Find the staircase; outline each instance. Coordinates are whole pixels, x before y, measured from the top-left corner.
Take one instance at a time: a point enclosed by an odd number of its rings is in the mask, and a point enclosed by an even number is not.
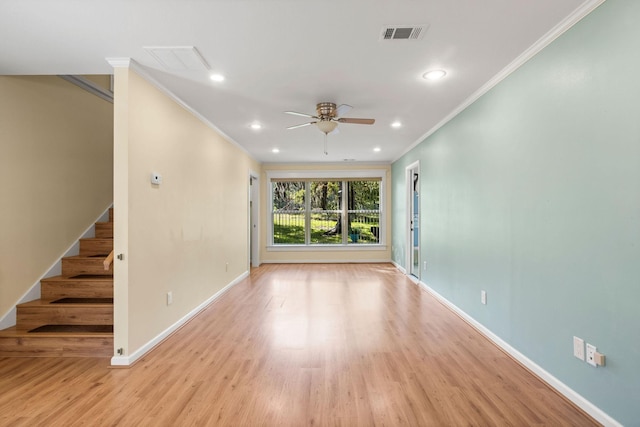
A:
[[[80,239],[80,250],[78,256],[66,257],[62,259],[62,275],[41,280],[41,299],[17,305],[17,326],[0,331],[0,357],[111,357],[113,353],[113,264],[105,271],[104,260],[113,249],[113,209],[109,209],[109,222],[99,222],[95,224],[95,238]]]

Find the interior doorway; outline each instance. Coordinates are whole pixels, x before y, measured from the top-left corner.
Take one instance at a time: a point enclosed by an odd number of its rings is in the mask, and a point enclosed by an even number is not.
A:
[[[407,200],[407,223],[408,227],[407,234],[407,273],[420,280],[420,177],[419,162],[415,162],[406,168]]]
[[[249,258],[249,267],[258,267],[260,264],[259,253],[260,255],[259,240],[259,220],[260,198],[260,189],[258,175],[252,172],[249,177]]]

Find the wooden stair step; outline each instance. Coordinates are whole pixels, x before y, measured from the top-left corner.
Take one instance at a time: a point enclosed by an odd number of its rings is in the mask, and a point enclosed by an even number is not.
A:
[[[22,304],[17,306],[17,321],[16,326],[18,330],[27,331],[45,325],[113,325],[113,304],[94,304],[54,303],[50,301],[40,299]]]
[[[113,333],[99,332],[26,332],[13,327],[0,331],[0,357],[111,357],[113,353]]]
[[[113,249],[113,238],[81,238],[80,241],[80,246],[79,255],[81,256],[104,255],[105,258]]]
[[[62,275],[70,277],[81,275],[100,275],[113,276],[113,265],[110,266],[109,270],[104,270],[104,266],[103,262],[105,257],[99,256],[73,256],[69,257],[62,258]]]
[[[70,333],[87,336],[88,335],[96,335],[113,334],[113,325],[44,325],[28,331],[29,334],[42,334],[48,336],[54,335],[57,336],[63,336]]]
[[[99,222],[95,223],[95,237],[98,238],[113,238],[113,222]]]
[[[46,300],[53,300],[70,297],[81,298],[113,298],[113,276],[81,276],[72,278],[65,276],[55,276],[41,280],[41,299]]]
[[[113,304],[113,298],[92,298],[94,297],[87,298],[81,297],[83,298],[75,297],[64,297],[66,298],[61,298],[50,301],[50,304]]]
[[[0,331],[0,357],[111,357],[113,353],[113,266],[108,270],[104,270],[104,259],[113,251],[113,207],[108,212],[108,222],[95,222],[95,238],[80,238],[80,255],[62,258],[62,275],[41,280],[41,299],[17,305],[16,326]]]

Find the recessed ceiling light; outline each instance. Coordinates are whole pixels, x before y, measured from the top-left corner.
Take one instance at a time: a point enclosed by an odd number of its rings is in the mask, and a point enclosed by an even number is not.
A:
[[[260,123],[254,123],[250,125],[251,128],[257,130],[262,128],[260,127],[262,127]]]
[[[271,151],[273,152],[271,153],[278,153],[281,151],[277,148],[273,148]]]
[[[210,77],[210,79],[216,82],[221,82],[225,80],[225,78],[223,75],[219,74],[211,74]]]
[[[423,78],[429,80],[438,80],[442,78],[447,74],[446,71],[442,70],[432,70],[423,74]]]
[[[402,123],[398,121],[396,121],[392,123],[391,126],[395,128],[398,128],[402,126]]]
[[[380,147],[376,147],[372,150],[375,152],[380,152],[381,150],[381,148]]]

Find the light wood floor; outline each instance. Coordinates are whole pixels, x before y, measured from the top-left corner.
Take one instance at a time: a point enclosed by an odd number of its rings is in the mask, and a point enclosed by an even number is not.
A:
[[[428,426],[586,426],[598,424],[578,410],[388,264],[347,265],[267,265],[253,270],[250,278],[237,285],[179,331],[129,369],[109,369],[107,359],[0,359],[0,426],[193,426],[238,426],[247,425],[288,426],[335,425],[354,426],[393,425]]]

